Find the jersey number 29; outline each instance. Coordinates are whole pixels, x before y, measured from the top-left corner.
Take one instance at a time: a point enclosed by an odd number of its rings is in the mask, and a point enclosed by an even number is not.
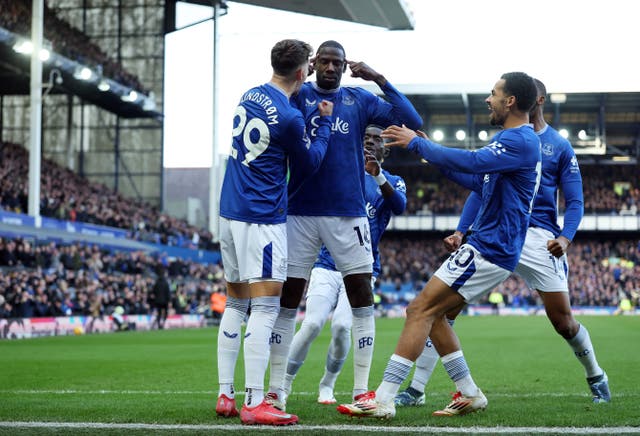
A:
[[[242,142],[247,150],[244,157],[242,164],[246,166],[266,150],[270,142],[270,133],[267,125],[261,118],[252,118],[247,121],[247,116],[246,109],[241,105],[236,108],[233,118],[239,117],[238,125],[231,131],[234,138],[242,135]],[[232,146],[231,152],[231,156],[237,160],[238,150]],[[255,130],[258,133],[257,140],[252,140],[252,134]]]

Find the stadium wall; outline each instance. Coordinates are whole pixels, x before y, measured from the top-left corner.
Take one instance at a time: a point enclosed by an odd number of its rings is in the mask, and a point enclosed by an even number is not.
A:
[[[88,316],[71,316],[67,317],[25,318],[0,319],[0,339],[22,339],[55,336],[79,335],[87,333],[110,333],[118,331],[113,317],[109,316],[94,317]],[[207,325],[207,321],[204,315],[169,315],[165,323],[165,329],[188,328],[203,327]],[[123,315],[124,324],[132,326],[136,330],[151,330],[155,320],[154,315]]]

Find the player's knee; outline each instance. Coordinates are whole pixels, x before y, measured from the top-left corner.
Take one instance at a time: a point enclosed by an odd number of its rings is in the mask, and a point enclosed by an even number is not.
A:
[[[407,320],[414,320],[418,319],[423,320],[429,319],[433,322],[436,318],[434,311],[424,307],[417,300],[413,300],[406,308],[406,314]]]
[[[301,301],[306,283],[306,279],[294,278],[289,278],[284,282],[280,302],[281,307],[289,308],[293,309],[298,307]]]
[[[566,316],[556,317],[551,320],[553,326],[557,333],[565,339],[570,339],[574,337],[578,333],[579,327],[579,323],[570,315]]]
[[[306,337],[310,337],[315,338],[320,332],[322,328],[322,324],[320,322],[313,320],[311,320],[308,322],[303,323],[300,329],[301,331],[304,330],[306,331]]]
[[[332,333],[332,337],[336,338],[349,337],[350,335],[351,329],[351,325],[350,323],[342,322],[335,322],[335,320],[331,327]]]
[[[350,304],[352,308],[372,306],[373,304],[373,295],[371,289],[371,283],[370,274],[352,274],[354,275],[345,276],[344,279],[345,287]]]

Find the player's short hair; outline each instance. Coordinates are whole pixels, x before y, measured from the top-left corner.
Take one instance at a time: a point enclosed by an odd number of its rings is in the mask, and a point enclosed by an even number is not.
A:
[[[547,92],[546,87],[542,81],[536,78],[533,79],[539,96],[545,96],[546,98]]]
[[[323,48],[328,48],[326,47],[335,48],[341,50],[345,58],[346,58],[346,54],[345,50],[342,45],[338,42],[333,40],[328,40],[324,42],[318,47],[316,54],[320,52]]]
[[[313,49],[308,43],[294,39],[286,39],[280,41],[275,44],[271,51],[271,64],[274,71],[277,75],[288,76],[292,74],[306,62],[313,53]]]
[[[505,94],[509,96],[512,95],[516,97],[516,105],[519,110],[523,112],[528,112],[532,109],[536,102],[537,96],[537,92],[536,85],[533,78],[523,72],[510,72],[502,75],[501,78],[505,80],[504,89]]]

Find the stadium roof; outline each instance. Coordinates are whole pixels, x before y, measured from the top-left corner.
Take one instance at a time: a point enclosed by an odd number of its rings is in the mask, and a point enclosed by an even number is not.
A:
[[[155,102],[150,97],[138,92],[132,94],[133,89],[108,78],[102,78],[94,74],[87,78],[80,78],[78,72],[86,66],[52,51],[50,57],[43,65],[43,84],[47,89],[49,93],[58,94],[70,93],[124,118],[158,118],[162,115],[156,111]],[[16,51],[16,46],[26,38],[0,27],[0,95],[28,95],[30,91],[30,57]],[[100,90],[99,85],[109,84],[106,90]]]
[[[382,27],[392,30],[410,30],[414,28],[414,21],[411,13],[403,0],[280,0],[276,1],[270,0],[234,0],[235,2],[299,13]],[[211,0],[186,0],[187,2],[206,6],[210,6],[215,2]],[[223,5],[226,0],[220,0]]]

